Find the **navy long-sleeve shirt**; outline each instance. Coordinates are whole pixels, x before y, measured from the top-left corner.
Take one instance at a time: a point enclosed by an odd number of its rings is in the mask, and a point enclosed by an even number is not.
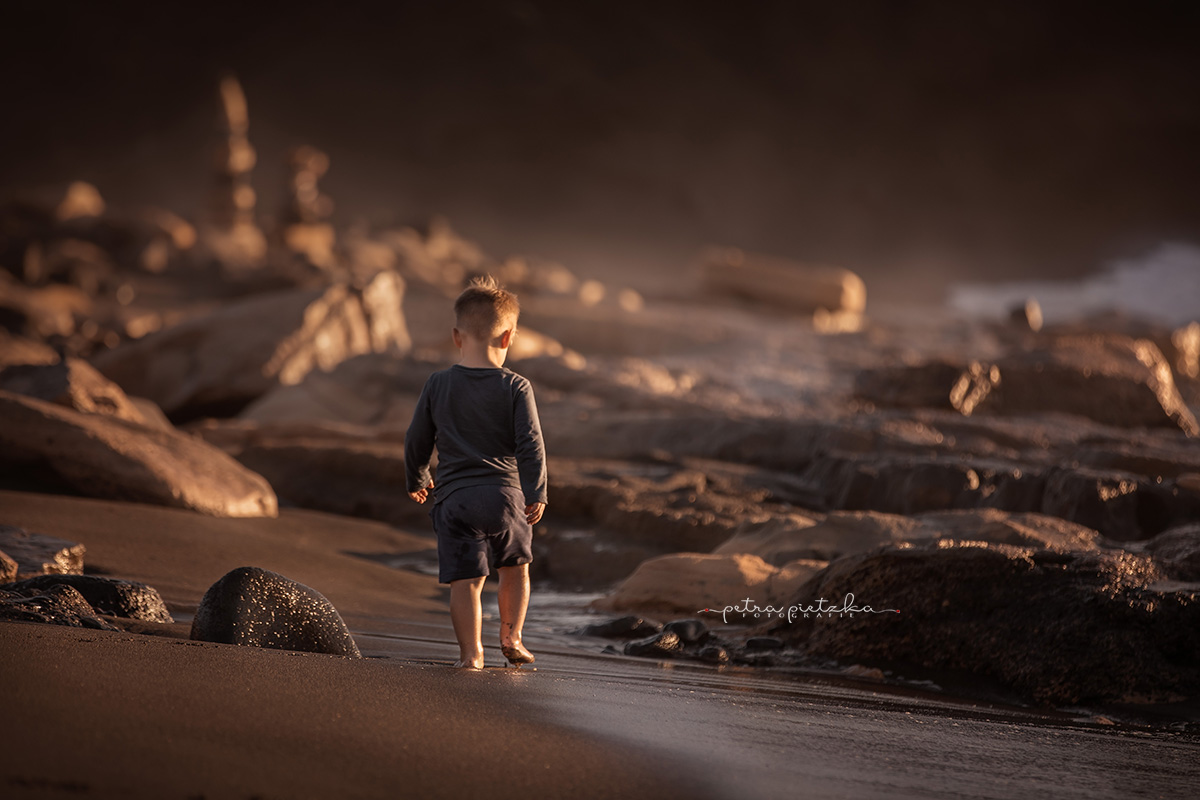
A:
[[[459,365],[431,374],[421,394],[406,436],[405,451],[407,490],[412,493],[428,486],[431,481],[429,467],[435,445],[439,454],[434,498],[438,503],[458,488],[481,485],[510,486],[522,490],[526,504],[547,503],[547,478],[545,449],[531,382],[506,368],[476,368]]]

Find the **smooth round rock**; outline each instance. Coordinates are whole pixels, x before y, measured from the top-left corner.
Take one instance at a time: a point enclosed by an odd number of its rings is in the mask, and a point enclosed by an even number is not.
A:
[[[276,649],[320,653],[356,658],[362,656],[338,611],[325,597],[315,590],[276,573],[254,567],[241,567],[226,574],[205,593],[194,617],[190,639],[195,640]]]

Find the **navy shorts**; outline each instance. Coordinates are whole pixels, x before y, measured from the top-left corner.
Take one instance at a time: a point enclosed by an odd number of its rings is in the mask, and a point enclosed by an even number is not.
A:
[[[493,485],[461,487],[436,504],[430,513],[437,538],[440,583],[486,576],[490,574],[489,564],[498,568],[530,563],[532,559],[532,526],[526,521],[524,495],[516,488]]]

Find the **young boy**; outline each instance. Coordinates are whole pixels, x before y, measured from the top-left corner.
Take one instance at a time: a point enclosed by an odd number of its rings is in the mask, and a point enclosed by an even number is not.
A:
[[[532,528],[541,518],[548,498],[544,443],[530,381],[503,367],[517,330],[519,311],[518,299],[489,277],[474,279],[456,300],[453,339],[462,354],[459,364],[430,376],[422,392],[406,437],[405,454],[408,493],[418,504],[434,497],[432,518],[438,544],[439,582],[449,584],[451,617],[461,656],[454,667],[483,668],[481,591],[489,571],[489,556],[499,572],[498,600],[501,623],[501,651],[512,666],[534,662],[534,656],[522,645],[522,631],[529,600]],[[438,452],[436,488],[428,469],[435,444]]]

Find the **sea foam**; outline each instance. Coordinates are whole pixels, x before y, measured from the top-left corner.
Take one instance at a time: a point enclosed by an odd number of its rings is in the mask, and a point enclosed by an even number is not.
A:
[[[1031,298],[1036,299],[1046,320],[1052,322],[1067,321],[1103,311],[1114,310],[1145,319],[1173,325],[1181,325],[1200,318],[1200,246],[1187,243],[1162,243],[1144,256],[1113,262],[1102,271],[1079,280],[1034,280],[996,284],[962,284],[951,288],[947,302],[951,309],[974,316],[1002,316]]]

